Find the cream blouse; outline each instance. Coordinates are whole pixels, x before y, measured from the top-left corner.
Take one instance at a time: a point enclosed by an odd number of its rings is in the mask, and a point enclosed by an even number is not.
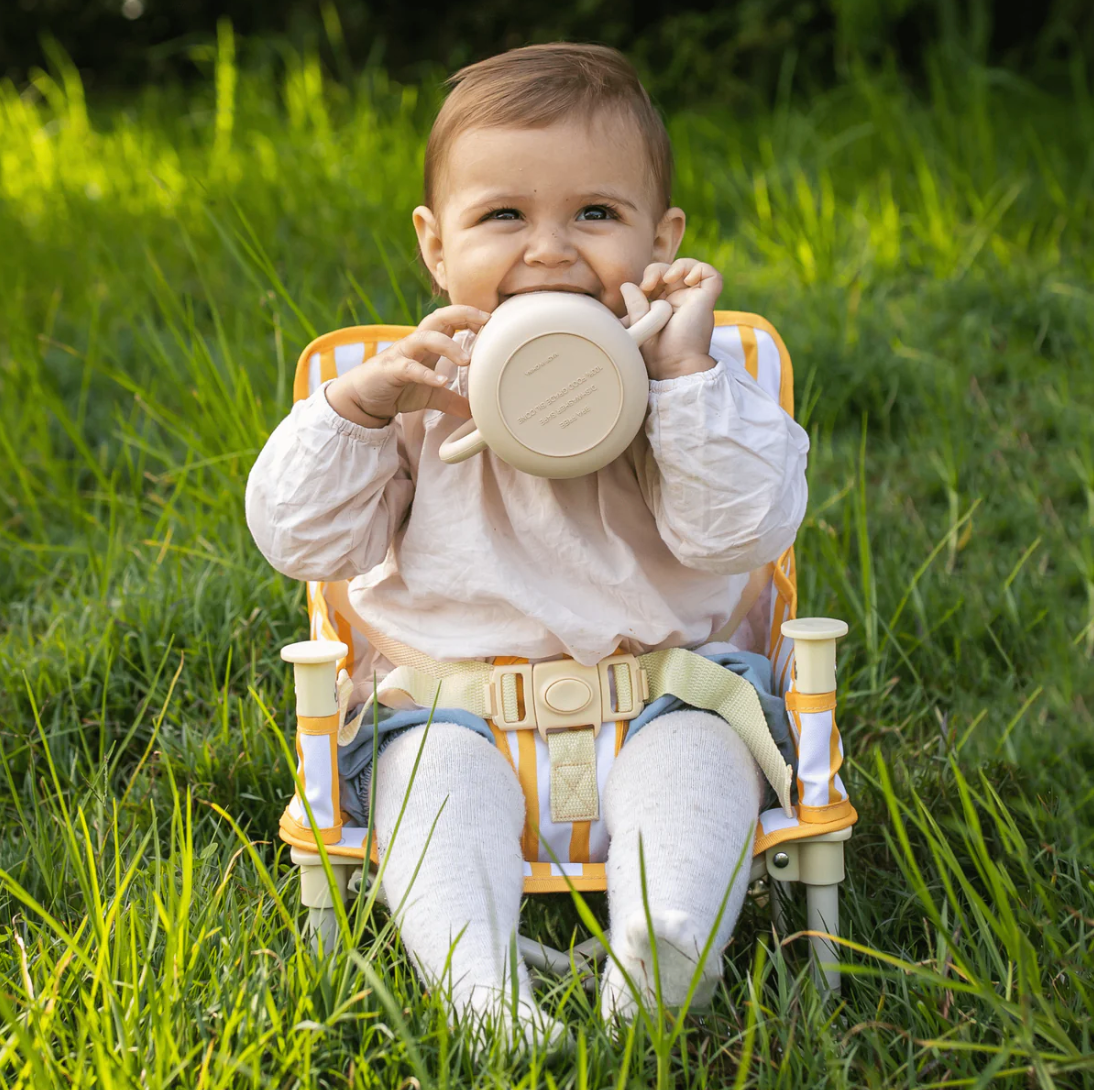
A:
[[[349,603],[376,628],[440,660],[516,654],[533,660],[567,654],[589,665],[619,649],[632,652],[703,644],[728,622],[748,583],[748,573],[774,559],[792,543],[805,511],[808,439],[802,428],[725,352],[712,345],[713,370],[651,383],[646,425],[622,456],[592,475],[562,480],[541,479],[511,468],[488,450],[454,466],[441,462],[437,448],[463,421],[434,409],[401,415],[381,429],[367,429],[335,414],[322,388],[294,407],[269,438],[252,469],[246,492],[246,518],[257,545],[274,569],[300,580],[349,580]],[[466,375],[445,359],[437,366],[466,397]],[[358,663],[358,677],[386,672],[386,659]],[[752,641],[745,633],[733,642],[745,650]]]

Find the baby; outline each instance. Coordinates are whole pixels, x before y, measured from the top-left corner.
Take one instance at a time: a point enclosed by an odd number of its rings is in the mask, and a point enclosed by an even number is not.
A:
[[[670,204],[671,151],[666,131],[630,64],[614,49],[557,43],[514,50],[459,71],[429,138],[425,161],[425,203],[412,213],[422,258],[449,304],[426,316],[415,332],[301,401],[273,433],[254,466],[247,489],[247,520],[258,546],[275,568],[296,579],[350,580],[349,603],[370,626],[438,660],[561,657],[592,665],[619,650],[635,654],[671,647],[748,651],[747,641],[710,645],[742,600],[749,573],[775,559],[792,543],[806,506],[806,434],[738,365],[710,353],[721,276],[711,265],[678,256],[686,214]],[[443,982],[458,1017],[490,1010],[525,1034],[562,1032],[536,1005],[524,963],[507,964],[521,901],[525,804],[513,766],[463,711],[438,707],[423,747],[428,709],[384,733],[374,778],[367,767],[346,793],[364,814],[372,785],[378,851],[386,856],[417,759],[413,788],[382,882],[405,945],[425,982]],[[678,704],[629,733],[608,774],[590,851],[606,863],[612,948],[647,1003],[656,993],[639,862],[640,837],[664,1003],[681,1004],[713,931],[696,998],[709,1000],[746,888],[763,780],[749,750],[724,719]],[[625,453],[594,474],[558,481],[523,474],[489,452],[454,466],[439,461],[438,446],[469,416],[465,376],[474,337],[500,303],[517,294],[544,290],[588,294],[631,323],[662,298],[673,306],[667,325],[641,347],[651,384],[646,425]],[[610,963],[602,985],[602,1012],[633,1015],[636,1002],[618,965]],[[392,665],[373,649],[356,677],[382,676]]]

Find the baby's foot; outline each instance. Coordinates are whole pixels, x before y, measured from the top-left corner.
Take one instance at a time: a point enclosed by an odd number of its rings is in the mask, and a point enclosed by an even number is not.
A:
[[[609,1021],[613,1014],[624,1020],[632,1020],[638,1012],[638,1000],[650,1010],[656,1009],[656,986],[650,937],[644,911],[635,911],[625,922],[619,934],[613,929],[610,939],[612,949],[638,991],[637,999],[627,984],[619,965],[610,959],[602,982],[601,1013]],[[691,987],[707,936],[699,934],[687,913],[677,910],[666,910],[652,915],[662,1002],[667,1009],[683,1005]],[[706,960],[689,1009],[700,1009],[710,1003],[720,977],[720,951],[711,950]]]

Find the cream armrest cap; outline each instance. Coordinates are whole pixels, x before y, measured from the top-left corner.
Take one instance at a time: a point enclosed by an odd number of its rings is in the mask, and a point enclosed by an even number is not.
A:
[[[800,618],[783,622],[781,626],[781,631],[783,636],[791,639],[808,641],[815,640],[838,639],[844,637],[848,632],[848,624],[841,620],[829,618]]]
[[[282,648],[280,653],[283,660],[296,664],[306,664],[311,665],[335,662],[345,657],[348,653],[348,648],[343,642],[323,640],[310,640],[293,643]]]

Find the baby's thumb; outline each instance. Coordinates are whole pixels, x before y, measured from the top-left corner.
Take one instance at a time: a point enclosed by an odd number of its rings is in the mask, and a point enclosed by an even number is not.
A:
[[[624,325],[628,328],[650,311],[650,303],[646,296],[636,284],[626,282],[621,285],[620,291],[627,309],[627,316],[622,320]]]

